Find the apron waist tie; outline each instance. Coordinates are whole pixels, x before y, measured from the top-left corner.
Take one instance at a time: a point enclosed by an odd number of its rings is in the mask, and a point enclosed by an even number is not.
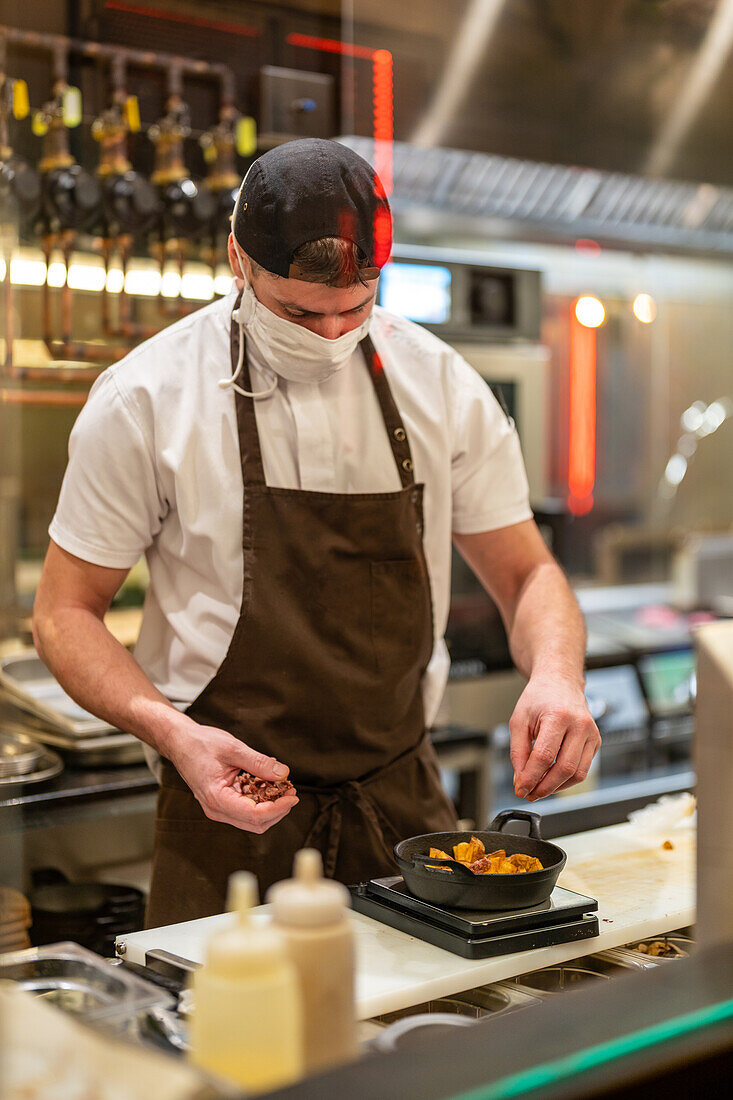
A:
[[[324,800],[316,819],[304,842],[304,847],[315,846],[316,839],[327,829],[327,841],[324,856],[324,873],[326,877],[334,878],[340,846],[343,820],[343,802],[352,802],[361,812],[371,828],[388,861],[394,862],[393,848],[386,839],[385,831],[393,833],[394,843],[402,839],[396,835],[390,823],[366,788],[373,783],[419,752],[427,736],[416,745],[383,767],[373,772],[363,779],[350,781],[330,787],[307,786],[296,783],[296,790]]]
[[[324,856],[324,875],[332,879],[335,875],[340,846],[343,818],[343,801],[352,801],[361,812],[371,828],[380,846],[390,861],[394,859],[393,852],[384,835],[384,827],[390,828],[375,802],[363,789],[360,783],[351,781],[338,788],[336,792],[329,794],[304,842],[305,847],[316,846],[316,838],[327,828],[327,841]],[[311,788],[305,792],[323,796],[323,789]]]

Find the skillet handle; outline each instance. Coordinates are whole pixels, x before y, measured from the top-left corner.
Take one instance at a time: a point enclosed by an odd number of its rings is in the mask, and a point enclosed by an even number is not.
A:
[[[411,857],[413,867],[420,865],[424,866],[429,864],[429,869],[440,873],[449,872],[451,877],[456,877],[466,881],[475,881],[476,877],[474,873],[455,860],[442,860],[428,855],[416,854]]]
[[[529,836],[534,839],[541,840],[541,815],[533,812],[521,809],[514,810],[510,809],[498,812],[488,827],[488,831],[502,831],[504,826],[511,820],[520,820],[529,822]]]

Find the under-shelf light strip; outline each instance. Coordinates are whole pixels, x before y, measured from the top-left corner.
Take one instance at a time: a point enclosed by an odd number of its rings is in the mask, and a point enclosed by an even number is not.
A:
[[[70,289],[91,292],[101,292],[106,287],[108,293],[117,294],[123,290],[122,270],[112,267],[106,274],[102,265],[82,256],[75,258],[68,268],[60,261],[52,261],[47,267],[43,258],[31,250],[21,250],[10,260],[10,282],[16,286],[41,286],[46,282],[57,289],[67,283]],[[136,263],[128,269],[124,282],[125,292],[132,296],[156,296],[160,294],[168,298],[182,297],[192,300],[210,301],[215,295],[225,296],[231,288],[231,277],[223,269],[214,276],[193,266],[185,269],[182,278],[178,270],[166,270],[162,276],[158,267],[152,263]],[[0,258],[0,282],[6,278],[6,261]]]

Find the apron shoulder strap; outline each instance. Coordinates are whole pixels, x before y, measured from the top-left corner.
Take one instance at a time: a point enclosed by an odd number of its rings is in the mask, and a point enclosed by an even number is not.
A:
[[[264,486],[265,480],[259,435],[256,420],[255,401],[235,391],[235,399],[239,442],[244,484],[251,486],[257,485]],[[234,374],[238,360],[240,333],[240,325],[233,320],[230,325],[230,345],[232,370]],[[251,380],[246,345],[246,337],[242,331],[241,337],[245,342],[242,367],[240,375],[244,390],[251,390]]]
[[[386,376],[383,365],[369,335],[362,340],[361,346],[365,356],[369,372],[383,416],[389,439],[403,488],[410,486],[415,483],[413,464],[410,446],[406,431]]]

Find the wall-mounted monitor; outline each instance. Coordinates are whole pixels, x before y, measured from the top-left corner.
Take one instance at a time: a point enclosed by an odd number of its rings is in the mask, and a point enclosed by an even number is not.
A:
[[[448,323],[451,315],[451,291],[452,273],[448,267],[430,264],[390,262],[382,270],[380,281],[379,304],[391,312],[416,322],[437,325]]]
[[[378,303],[389,311],[425,326],[446,339],[498,343],[517,341],[537,341],[540,336],[541,302],[541,280],[539,271],[498,267],[474,261],[468,262],[452,258],[447,250],[417,246],[395,245],[391,262],[382,269]]]

